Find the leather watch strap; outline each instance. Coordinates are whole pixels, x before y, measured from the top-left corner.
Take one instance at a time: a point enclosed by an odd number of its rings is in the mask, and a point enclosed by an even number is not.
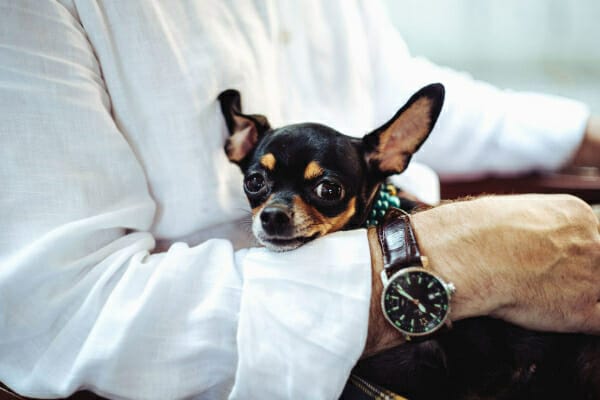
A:
[[[417,265],[422,266],[421,256],[411,224],[409,216],[401,210],[394,208],[390,208],[386,214],[382,222],[377,228],[377,232],[383,255],[384,269],[388,276],[403,268]]]

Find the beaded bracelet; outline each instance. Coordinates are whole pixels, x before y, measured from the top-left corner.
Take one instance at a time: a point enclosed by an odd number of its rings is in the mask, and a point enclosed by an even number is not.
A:
[[[378,225],[383,218],[389,208],[392,207],[400,208],[400,199],[397,195],[397,190],[395,186],[391,184],[383,184],[380,188],[372,207],[371,211],[365,222],[364,227],[368,228],[374,226]]]

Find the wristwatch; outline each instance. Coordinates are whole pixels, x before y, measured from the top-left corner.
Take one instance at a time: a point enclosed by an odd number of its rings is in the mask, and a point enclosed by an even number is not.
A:
[[[378,239],[382,249],[384,265],[381,277],[384,286],[381,299],[382,310],[388,322],[404,335],[409,340],[414,337],[423,337],[431,334],[445,325],[449,325],[450,301],[456,287],[451,283],[447,283],[440,277],[427,269],[428,259],[420,253],[410,221],[410,217],[404,211],[394,208],[390,208],[383,221],[377,228]]]

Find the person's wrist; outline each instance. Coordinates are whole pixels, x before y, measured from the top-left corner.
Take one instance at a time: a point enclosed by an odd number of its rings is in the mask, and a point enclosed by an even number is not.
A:
[[[364,358],[403,343],[404,339],[400,333],[388,323],[383,314],[381,308],[381,296],[383,289],[383,284],[380,276],[383,269],[383,256],[376,229],[375,227],[368,229],[368,238],[371,255],[372,281],[372,289],[367,340],[363,354]]]
[[[600,167],[600,116],[591,116],[588,121],[584,135],[580,144],[569,164],[571,166],[578,167],[576,166]]]
[[[475,265],[482,260],[476,260],[478,248],[471,252],[465,251],[464,244],[461,240],[462,234],[469,235],[469,215],[474,214],[473,220],[477,220],[478,209],[486,210],[485,199],[476,200],[462,203],[453,203],[413,214],[410,220],[421,254],[428,258],[427,268],[447,282],[451,282],[457,289],[457,293],[452,295],[450,321],[487,314],[501,305],[499,301],[494,301],[495,297],[485,294],[480,290],[485,279],[485,273],[479,273],[476,277],[466,272],[470,268],[464,268],[465,265]],[[381,308],[381,296],[383,289],[381,274],[383,270],[383,254],[376,228],[371,228],[368,232],[372,269],[372,289],[368,337],[363,356],[371,355],[402,343],[406,340],[386,319]],[[467,219],[458,226],[456,220]]]
[[[457,201],[412,214],[411,223],[421,254],[428,258],[427,268],[447,282],[452,282],[456,290],[452,297],[449,317],[451,321],[486,315],[493,315],[513,304],[517,296],[512,290],[516,285],[510,280],[513,274],[496,274],[494,269],[488,266],[501,261],[507,253],[498,249],[513,241],[504,236],[514,231],[501,225],[505,222],[520,217],[522,199],[515,197],[482,197],[466,201]],[[368,339],[364,355],[373,354],[403,342],[402,335],[388,323],[381,309],[381,294],[383,287],[380,276],[383,266],[382,252],[376,231],[373,227],[368,234],[372,264],[372,291]],[[490,213],[494,216],[491,221],[486,218]],[[519,262],[518,257],[513,256],[515,262]]]
[[[508,287],[501,282],[496,281],[490,269],[485,267],[488,260],[483,256],[486,252],[481,243],[474,243],[470,241],[473,231],[477,231],[477,225],[490,206],[486,198],[482,197],[474,200],[454,202],[431,209],[426,212],[416,213],[411,218],[413,229],[422,254],[427,256],[429,263],[428,268],[447,282],[452,282],[456,288],[456,293],[452,296],[450,317],[451,321],[491,314],[494,310],[504,306],[510,297],[502,291],[502,287]]]

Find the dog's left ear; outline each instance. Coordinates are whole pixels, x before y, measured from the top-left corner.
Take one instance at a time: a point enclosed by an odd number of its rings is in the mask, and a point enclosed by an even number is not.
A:
[[[403,107],[387,123],[364,137],[363,142],[366,161],[372,171],[386,176],[402,172],[407,167],[412,155],[418,150],[433,128],[441,111],[444,99],[445,90],[442,84],[437,83],[426,86],[413,95]]]
[[[240,93],[236,90],[230,89],[221,93],[218,97],[223,115],[230,135],[225,144],[225,151],[230,161],[241,165],[247,157],[251,154],[262,135],[271,128],[266,116],[256,114],[252,115],[246,115],[241,113],[241,98]]]

